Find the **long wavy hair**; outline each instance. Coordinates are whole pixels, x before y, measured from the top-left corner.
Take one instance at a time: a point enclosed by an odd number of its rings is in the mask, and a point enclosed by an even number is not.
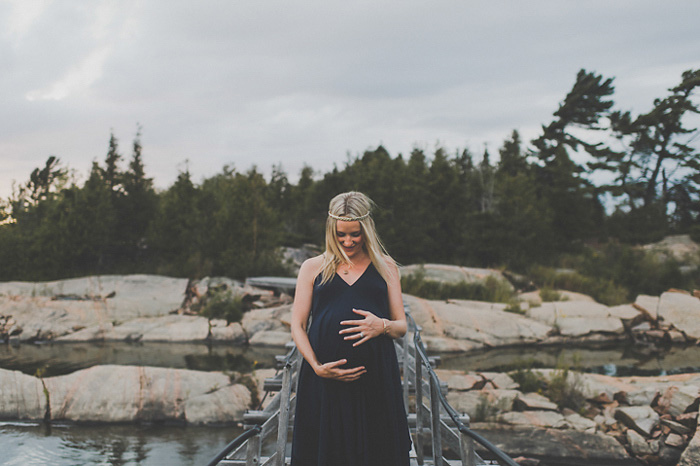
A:
[[[369,197],[360,192],[352,191],[337,195],[329,202],[329,214],[339,217],[352,218],[360,217],[359,221],[363,238],[363,248],[369,256],[371,261],[384,280],[388,282],[393,270],[388,266],[395,263],[387,253],[376,231],[375,225],[371,215],[371,210],[374,204]],[[325,240],[326,248],[323,257],[323,263],[321,269],[321,284],[326,283],[332,279],[338,267],[342,264],[352,265],[352,262],[340,245],[337,236],[336,228],[338,220],[329,215],[327,219]]]

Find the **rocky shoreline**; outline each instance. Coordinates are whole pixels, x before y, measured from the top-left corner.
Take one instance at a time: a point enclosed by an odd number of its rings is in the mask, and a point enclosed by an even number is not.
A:
[[[700,381],[700,373],[657,377],[611,377],[565,370],[530,370],[525,372],[530,381],[537,380],[540,388],[525,387],[521,372],[507,374],[438,370],[439,377],[449,385],[448,399],[457,410],[470,414],[473,426],[506,451],[531,457],[521,464],[536,464],[537,458],[568,458],[571,465],[588,457],[590,464],[700,465],[700,435],[697,430]],[[43,283],[0,283],[0,338],[14,345],[39,340],[62,342],[109,341],[217,342],[245,345],[282,347],[290,341],[291,297],[223,278],[196,281],[144,275],[91,277]],[[649,346],[665,344],[696,344],[700,338],[700,299],[686,292],[670,291],[658,296],[638,296],[634,303],[609,308],[583,295],[562,292],[563,301],[542,302],[538,293],[521,294],[519,310],[505,304],[460,300],[430,301],[406,295],[405,300],[430,351],[459,353],[503,346],[563,345],[623,341]],[[240,421],[245,410],[255,405],[263,380],[275,371],[266,369],[247,375],[135,366],[96,366],[66,375],[42,378],[0,369],[0,420],[40,419],[85,422],[182,422],[200,424]],[[235,294],[247,296],[252,309],[244,314],[240,324],[193,315],[191,309],[209,289],[224,285]],[[555,383],[582,399],[576,410],[548,397]]]

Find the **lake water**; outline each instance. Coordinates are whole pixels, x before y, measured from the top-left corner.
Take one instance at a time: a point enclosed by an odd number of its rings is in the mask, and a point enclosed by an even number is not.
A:
[[[115,465],[157,465],[182,466],[206,464],[214,455],[241,432],[241,428],[234,426],[206,427],[162,425],[85,425],[0,422],[0,465],[44,466]],[[43,344],[0,345],[0,368],[16,370],[32,375],[39,369],[45,371],[45,376],[61,375],[98,364],[143,365],[209,371],[219,370],[249,372],[255,368],[275,367],[275,355],[282,353],[281,349],[242,348],[225,345],[146,343],[47,343]],[[479,371],[505,371],[523,367],[567,367],[611,375],[658,375],[687,372],[700,372],[700,346],[670,347],[659,351],[644,347],[589,347],[570,347],[506,348],[460,354],[442,354],[440,368]]]

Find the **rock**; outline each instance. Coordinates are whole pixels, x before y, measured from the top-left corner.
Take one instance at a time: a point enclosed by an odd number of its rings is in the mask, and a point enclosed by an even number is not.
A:
[[[509,313],[503,310],[506,306],[502,304],[463,300],[451,300],[447,302],[437,301],[431,301],[431,305],[439,317],[444,327],[445,336],[462,340],[468,340],[492,346],[542,341],[547,337],[550,327],[517,314]]]
[[[167,315],[173,311],[178,310],[183,303],[188,280],[148,275],[128,275],[126,276],[99,276],[40,283],[14,282],[0,283],[0,315],[12,315],[16,321],[17,326],[23,328],[20,336],[21,340],[44,339],[53,339],[75,332],[75,328],[108,328],[110,323],[114,325],[139,317],[153,317]]]
[[[657,402],[657,410],[662,414],[668,413],[675,417],[686,412],[691,405],[695,404],[699,397],[700,388],[695,385],[673,385],[668,388]]]
[[[499,422],[515,426],[527,426],[539,428],[560,428],[566,425],[564,416],[559,413],[552,411],[527,411],[517,412],[507,412],[500,415],[498,417]]]
[[[203,423],[208,422],[231,422],[239,420],[250,402],[250,394],[244,386],[231,384],[229,377],[221,373],[150,367],[102,365],[75,372],[71,374],[44,379],[51,401],[51,419],[81,422],[124,422],[143,421],[147,422],[170,421]],[[216,406],[216,410],[205,407]]]
[[[449,389],[452,390],[463,391],[477,389],[481,389],[485,382],[482,377],[474,374],[455,374],[447,378],[443,378],[439,375],[442,380],[446,380]]]
[[[684,435],[689,434],[693,431],[682,424],[669,419],[665,419],[661,416],[660,424],[669,428],[673,432],[677,434]]]
[[[432,306],[433,301],[428,300],[405,294],[403,296],[404,303],[410,308],[411,314],[414,320],[421,328],[421,335],[424,341],[429,337],[444,337],[444,327],[442,321],[435,310]]]
[[[586,418],[582,416],[577,413],[571,413],[569,414],[565,414],[564,418],[567,427],[580,431],[585,431],[594,432],[597,426],[596,422],[590,419]]]
[[[272,330],[274,331],[262,331],[258,332],[249,340],[249,344],[255,346],[278,346],[283,347],[291,341],[292,341],[291,332]]]
[[[227,325],[226,320],[216,319],[211,321],[210,322],[210,337],[212,341],[224,341],[236,344],[243,344],[247,342],[247,337],[240,323],[238,321]]]
[[[290,311],[292,305],[281,306],[251,310],[245,313],[241,321],[241,324],[246,334],[251,338],[257,333],[263,331],[273,331],[285,329],[285,326],[280,322],[279,318]]]
[[[646,437],[650,437],[652,431],[659,423],[659,415],[650,406],[632,406],[630,407],[619,407],[615,412],[615,418],[619,420],[628,427],[635,430]]]
[[[639,457],[646,455],[650,455],[658,452],[658,444],[656,444],[656,449],[641,435],[632,429],[628,429],[626,433],[627,438],[630,448],[634,455]]]
[[[682,436],[676,433],[672,433],[667,436],[665,440],[664,439],[665,444],[674,447],[679,448],[685,445],[685,443]]]
[[[477,408],[480,403],[485,403],[488,399],[485,395],[478,391],[448,391],[446,398],[450,405],[459,413],[466,413],[473,419],[477,418]]]
[[[252,376],[256,384],[259,397],[262,398],[265,392],[264,388],[264,384],[266,379],[274,377],[277,371],[274,369],[271,368],[267,369],[257,369],[253,371]],[[271,401],[273,397],[269,396],[263,401],[262,408],[263,409],[268,406]]]
[[[495,388],[499,389],[510,390],[514,390],[520,387],[509,375],[504,373],[488,372],[480,372],[479,375],[484,379],[492,383]]]
[[[659,242],[648,244],[641,246],[642,249],[650,253],[663,260],[671,258],[679,262],[692,265],[697,265],[700,254],[700,246],[691,239],[689,235],[672,235],[664,238]]]
[[[488,279],[495,280],[500,284],[513,290],[512,286],[499,270],[478,268],[463,267],[454,265],[436,264],[424,264],[420,265],[412,265],[404,266],[400,268],[401,275],[406,276],[416,273],[423,273],[426,280],[431,280],[443,283],[450,283],[455,284],[463,282],[472,284],[476,283],[481,284],[485,284]]]
[[[98,324],[58,338],[59,341],[103,341],[107,340],[128,341],[164,341],[173,342],[196,341],[205,341],[209,335],[209,321],[203,317],[171,314],[166,316],[147,318],[136,318],[119,325],[113,325],[112,323]]]
[[[681,330],[690,337],[696,339],[700,339],[700,299],[693,296],[680,293],[666,292],[661,295],[659,299],[658,318],[662,320],[667,325],[671,324],[676,328]]]
[[[230,423],[242,419],[245,411],[250,407],[251,399],[251,394],[245,386],[238,384],[236,385],[228,385],[216,390],[198,396],[190,397],[184,402],[184,416],[188,423],[198,424],[215,423]]]
[[[620,334],[624,333],[624,326],[620,318],[612,316],[608,307],[598,303],[581,301],[544,303],[539,307],[529,309],[526,315],[530,318],[556,328],[561,335],[569,337],[578,337],[597,332]]]
[[[470,351],[483,347],[484,346],[472,341],[457,340],[453,338],[430,336],[423,336],[422,340],[427,350],[431,352],[454,353],[458,353]]]
[[[695,466],[700,465],[700,428],[696,428],[695,433],[685,450],[683,452],[678,463],[678,466]]]
[[[529,393],[525,394],[519,394],[515,399],[513,405],[515,409],[520,411],[533,410],[547,410],[556,411],[559,407],[547,398],[537,393]]]
[[[39,378],[30,376],[18,371],[0,369],[0,420],[38,420],[43,419],[47,411],[47,400],[41,380]]]
[[[601,433],[581,432],[573,430],[521,428],[505,428],[490,424],[482,426],[475,424],[471,428],[511,456],[521,455],[526,457],[549,458],[557,458],[557,464],[608,465],[630,466],[640,464],[631,458],[619,442],[612,437]],[[477,452],[484,453],[477,445]]]

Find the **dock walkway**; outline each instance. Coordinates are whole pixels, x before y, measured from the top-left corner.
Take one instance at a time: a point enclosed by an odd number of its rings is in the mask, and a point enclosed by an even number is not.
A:
[[[513,460],[483,437],[469,429],[469,417],[457,413],[444,398],[448,387],[439,380],[433,369],[438,360],[427,355],[420,336],[420,329],[410,316],[410,309],[406,308],[410,329],[404,337],[395,341],[397,354],[402,372],[403,395],[413,444],[410,456],[411,466],[474,466],[487,465],[518,466]],[[288,353],[277,358],[279,370],[276,376],[266,380],[264,386],[265,396],[275,395],[263,410],[251,410],[244,415],[244,423],[247,430],[212,459],[208,466],[288,466],[290,460],[291,438],[294,414],[296,384],[301,358],[295,347],[290,344]],[[476,449],[490,459],[485,459],[476,453]]]

